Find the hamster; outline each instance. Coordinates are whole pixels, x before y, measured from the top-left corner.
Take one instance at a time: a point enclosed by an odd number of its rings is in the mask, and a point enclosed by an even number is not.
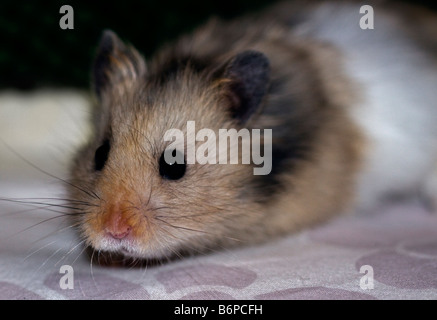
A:
[[[112,31],[106,29],[99,44],[92,72],[93,86],[97,102],[93,120],[93,137],[77,153],[71,166],[71,183],[68,191],[75,207],[81,208],[81,214],[74,216],[79,234],[94,252],[145,260],[162,259],[206,252],[239,245],[253,244],[298,231],[342,213],[371,210],[382,199],[395,195],[407,195],[419,192],[432,201],[437,199],[437,22],[437,15],[425,9],[385,2],[294,2],[280,3],[261,12],[228,21],[213,19],[196,30],[161,48],[154,57],[146,60],[134,47],[124,42]],[[218,135],[220,129],[260,129],[260,146],[270,151],[271,169],[268,174],[254,175],[255,163],[187,163],[187,145],[172,150],[182,154],[185,161],[168,162],[163,154],[172,142],[163,139],[169,129],[187,134],[190,120],[200,129],[205,127]],[[361,5],[372,5],[375,28],[360,29]],[[265,129],[271,129],[271,141],[267,138]],[[207,142],[195,141],[197,147]],[[239,159],[244,155],[240,148]]]

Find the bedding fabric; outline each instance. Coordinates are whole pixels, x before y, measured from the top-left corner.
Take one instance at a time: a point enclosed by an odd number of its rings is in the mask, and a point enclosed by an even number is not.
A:
[[[417,201],[404,201],[387,205],[365,215],[345,215],[305,231],[260,245],[218,251],[207,255],[190,257],[152,266],[101,266],[91,263],[73,228],[69,226],[66,216],[56,211],[63,208],[48,207],[38,202],[63,203],[53,198],[62,198],[62,182],[42,171],[61,177],[66,177],[66,168],[72,151],[87,135],[86,119],[89,114],[89,100],[86,94],[72,90],[59,92],[45,91],[23,95],[12,91],[0,94],[0,200],[0,299],[196,299],[254,299],[258,300],[301,299],[437,299],[437,215],[429,211]],[[21,199],[34,204],[22,204]]]

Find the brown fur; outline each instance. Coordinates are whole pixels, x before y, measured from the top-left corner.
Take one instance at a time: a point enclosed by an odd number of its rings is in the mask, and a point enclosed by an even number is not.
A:
[[[125,244],[125,254],[143,258],[162,258],[186,252],[197,252],[216,248],[260,241],[299,229],[345,211],[353,198],[353,188],[365,142],[345,111],[356,99],[354,84],[343,74],[340,53],[330,46],[292,37],[285,26],[262,17],[260,24],[243,19],[227,24],[214,20],[194,33],[163,49],[147,66],[135,50],[124,46],[113,55],[105,68],[108,84],[102,88],[99,106],[96,111],[95,137],[78,154],[72,167],[72,182],[77,186],[70,189],[73,198],[87,203],[77,221],[78,227],[87,244],[96,250],[120,251],[104,245],[108,230],[123,230],[127,225],[132,228],[132,234]],[[251,165],[204,165],[196,164],[189,166],[185,178],[178,181],[167,181],[158,175],[158,159],[168,143],[162,141],[165,131],[171,128],[186,129],[187,120],[195,120],[197,129],[208,128],[217,131],[221,128],[274,128],[274,132],[286,128],[284,136],[274,136],[274,144],[287,151],[287,139],[302,139],[302,155],[286,158],[271,182],[265,182],[263,177],[254,177]],[[266,98],[261,109],[243,127],[229,116],[227,94],[229,79],[212,79],[227,61],[240,52],[249,49],[263,52],[271,61],[272,83],[276,81],[280,89]],[[111,149],[109,157],[102,172],[93,172],[93,158],[95,151],[105,138],[111,140]],[[175,68],[168,62],[187,57],[189,62]],[[279,106],[278,111],[271,106]]]

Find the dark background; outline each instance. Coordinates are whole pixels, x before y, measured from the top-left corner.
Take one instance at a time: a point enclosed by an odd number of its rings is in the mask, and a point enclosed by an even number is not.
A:
[[[90,70],[97,43],[103,29],[109,28],[115,31],[121,38],[134,44],[147,58],[161,45],[194,28],[205,21],[213,15],[228,19],[250,11],[259,10],[276,1],[266,0],[234,0],[230,1],[220,0],[208,1],[188,0],[138,1],[121,0],[115,1],[0,1],[0,89],[9,88],[26,90],[44,87],[69,87],[88,88],[90,84]],[[66,3],[74,8],[74,30],[62,30],[59,26],[59,20],[64,15],[59,13],[59,8]],[[437,4],[425,1],[414,1],[435,9]]]

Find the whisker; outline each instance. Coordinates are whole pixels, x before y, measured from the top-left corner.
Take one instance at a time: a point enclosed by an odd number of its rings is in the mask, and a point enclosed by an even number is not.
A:
[[[92,277],[94,284],[95,282],[95,280],[93,270],[93,263],[94,255],[96,251],[93,247],[92,250],[92,251],[90,259],[90,269],[91,279]]]
[[[0,200],[8,200],[25,201],[29,201],[38,200],[42,201],[43,200],[60,201],[67,202],[71,202],[82,205],[87,206],[99,206],[86,201],[81,200],[64,198],[51,197],[51,198],[45,197],[47,198],[0,198]]]
[[[32,206],[34,207],[25,210],[11,211],[12,212],[3,213],[2,212],[1,217],[13,216],[16,215],[29,213],[34,211],[41,210],[45,209],[45,207],[36,207]]]
[[[84,246],[84,247],[73,261],[72,264],[72,266],[81,255],[82,257],[82,255],[85,251],[87,248],[87,246]]]
[[[34,241],[34,245],[35,244],[44,240],[56,234],[58,234],[70,228],[74,228],[77,224],[69,224],[69,225],[60,229],[54,231]],[[54,240],[41,246],[40,248],[36,249],[28,254],[27,256],[23,258],[23,262],[27,260],[35,254],[46,248],[51,245],[52,245],[58,241],[59,240]],[[40,266],[37,270],[39,270],[55,255],[61,250],[62,250],[62,247],[60,247],[45,260]],[[12,235],[15,236],[16,234]]]
[[[45,260],[36,271],[42,270],[40,269],[53,257],[61,250],[63,249],[60,247]]]
[[[161,226],[159,226],[160,229],[165,232],[171,237],[177,240],[181,241],[182,239],[179,237],[173,234],[168,230],[167,230]],[[180,253],[170,246],[167,245],[166,248],[175,254],[178,258],[182,259],[183,257]],[[195,251],[199,254],[203,254],[203,252],[198,248],[190,245],[188,246],[190,250]]]
[[[81,224],[78,222],[79,223],[70,224],[60,229],[54,231],[40,238],[35,241],[35,244],[44,240],[55,235],[65,231],[71,228],[74,228]]]
[[[63,179],[52,174],[47,171],[40,168],[25,158],[11,147],[2,139],[0,137],[0,141],[5,145],[7,149],[24,162],[33,168],[42,173],[46,175],[64,183],[84,193],[93,198],[101,200],[100,199],[100,198],[96,193],[92,191],[88,191],[76,185],[65,179]]]
[[[173,253],[177,258],[182,259],[183,257],[180,252],[179,252],[171,246],[166,244],[164,244],[159,240],[161,239],[157,239],[159,243],[162,247],[166,248],[166,251],[169,251]],[[167,230],[161,226],[159,226],[159,228],[177,240],[180,240],[180,238],[172,234]],[[166,256],[167,260],[169,261],[170,257]]]
[[[188,231],[196,232],[205,234],[209,235],[213,235],[218,236],[216,235],[223,237],[223,235],[215,234],[215,233],[203,230],[196,229],[180,226],[172,224],[164,220],[157,217],[154,218],[176,229],[180,229]],[[226,238],[235,241],[240,241],[238,242],[242,241],[239,239],[227,236],[224,237]]]
[[[215,247],[219,247],[216,249],[210,246],[204,246],[203,248],[192,246],[194,245],[186,245],[191,252],[187,253],[196,252],[196,254],[203,254],[211,252],[214,253],[225,253],[230,254],[231,252],[228,247],[222,245],[216,244],[215,243]],[[165,232],[171,236],[172,237],[178,240],[182,240],[180,238],[174,235],[167,230],[165,229],[161,226],[159,226],[161,230]],[[168,250],[169,250],[175,254],[175,250],[168,246],[166,246]],[[183,258],[184,256],[177,254],[176,256],[179,258]],[[168,256],[166,260],[169,260]]]
[[[23,229],[8,237],[5,237],[4,240],[9,240],[13,237],[15,237],[31,229],[36,227],[37,226],[47,222],[61,217],[66,217],[63,215],[58,215],[60,216],[56,216],[45,219],[41,221]]]
[[[25,205],[39,205],[47,207],[57,207],[67,209],[77,210],[81,210],[81,208],[79,208],[67,205],[57,204],[43,202],[37,201],[26,201],[22,199],[14,198],[0,198],[0,201],[10,202],[15,203],[17,203]]]
[[[51,245],[56,242],[56,240],[52,240],[54,241],[48,243],[44,245],[38,249],[32,252],[23,258],[23,262],[25,261],[35,254],[42,250],[50,245]]]
[[[80,241],[64,255],[63,256],[62,258],[58,260],[59,261],[54,264],[54,266],[56,266],[73,252],[76,248],[84,243],[85,243],[86,240],[85,239]]]

